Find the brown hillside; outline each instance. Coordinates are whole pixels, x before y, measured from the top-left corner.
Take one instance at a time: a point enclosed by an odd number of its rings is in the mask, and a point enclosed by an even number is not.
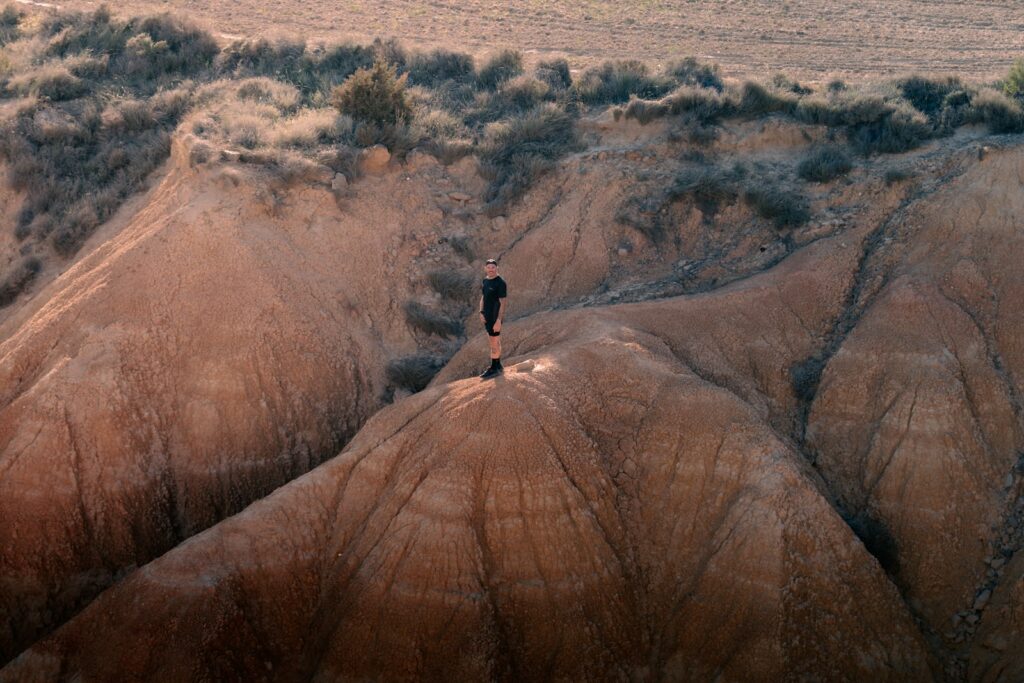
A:
[[[0,11],[0,680],[645,679],[696,680],[1013,680],[1023,671],[1019,550],[1024,542],[1024,365],[1020,217],[1024,212],[1024,103],[1004,39],[1014,26],[998,2],[978,10],[1006,84],[920,76],[857,83],[738,80],[701,59],[604,62],[601,41],[578,62],[507,51],[482,60],[457,52],[419,52],[392,40],[322,46],[316,39],[214,36],[174,15],[129,18],[103,6],[80,15],[37,4]],[[511,293],[504,337],[506,373],[491,383],[476,378],[488,356],[476,309],[484,258],[497,257]],[[669,5],[604,11],[605,28],[656,26]],[[863,9],[832,12],[838,32],[873,53]],[[932,21],[957,38],[954,3],[927,4]],[[460,29],[486,41],[489,8]],[[911,2],[875,39],[924,12]],[[980,68],[977,55],[949,62],[962,76]],[[691,18],[707,23],[715,3],[696,3]],[[765,3],[749,3],[727,15],[758,17]],[[779,11],[805,17],[814,3],[792,2]],[[257,8],[294,20],[294,5]],[[542,24],[563,9],[528,10]],[[829,60],[807,67],[816,77],[832,70]],[[238,3],[238,31],[254,20]],[[745,37],[774,45],[772,32]]]
[[[516,356],[504,379],[444,382],[373,417],[342,455],[129,577],[51,638],[22,656],[3,673],[8,681],[30,676],[139,677],[149,680],[363,678],[642,678],[751,680],[806,677],[854,680],[929,680],[928,651],[893,586],[825,499],[817,479],[797,453],[766,424],[763,413],[728,389],[702,378],[700,367],[686,358],[686,314],[730,315],[745,307],[768,337],[758,356],[783,366],[804,354],[813,337],[804,326],[826,323],[845,293],[832,282],[856,269],[856,251],[821,244],[766,274],[712,295],[614,309],[551,314],[516,325],[534,349]]]

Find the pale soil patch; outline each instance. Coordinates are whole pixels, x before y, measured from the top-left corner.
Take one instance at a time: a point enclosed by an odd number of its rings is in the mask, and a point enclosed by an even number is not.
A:
[[[866,0],[854,4],[816,0],[643,0],[626,4],[588,0],[545,2],[534,0],[473,0],[457,3],[415,0],[340,3],[323,0],[238,0],[228,3],[211,0],[146,0],[114,4],[113,10],[124,13],[181,12],[229,38],[275,31],[298,33],[314,39],[350,39],[365,41],[377,36],[395,36],[411,46],[456,49],[481,54],[506,47],[523,50],[530,61],[562,54],[577,68],[609,58],[639,58],[655,65],[680,56],[693,55],[718,62],[729,76],[764,75],[779,71],[807,80],[884,76],[911,71],[955,74],[975,80],[1002,77],[1015,57],[1024,56],[1024,17],[1016,0],[961,1],[945,0]],[[57,3],[67,9],[94,9],[97,2],[73,0]]]

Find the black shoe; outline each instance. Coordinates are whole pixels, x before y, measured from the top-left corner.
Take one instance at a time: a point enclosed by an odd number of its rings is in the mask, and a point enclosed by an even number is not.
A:
[[[479,376],[483,379],[489,379],[503,372],[503,368],[499,366],[500,367],[493,367],[489,368],[483,373]]]

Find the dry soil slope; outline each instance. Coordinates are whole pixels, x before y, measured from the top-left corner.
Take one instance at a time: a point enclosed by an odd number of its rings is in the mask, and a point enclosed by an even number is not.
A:
[[[0,331],[0,660],[10,658],[116,578],[332,456],[380,404],[384,362],[393,349],[416,347],[395,301],[403,300],[404,277],[380,286],[381,276],[407,263],[410,250],[392,250],[412,226],[435,223],[440,212],[424,198],[422,185],[401,184],[396,177],[366,179],[367,194],[357,206],[341,212],[328,188],[309,185],[275,190],[253,171],[219,165],[192,167],[188,139],[180,139],[162,181],[144,199],[104,228],[69,269],[8,315]]]
[[[767,407],[752,404],[693,370],[687,321],[702,312],[725,320],[742,308],[764,342],[748,354],[738,346],[748,330],[714,329],[699,343],[706,353],[763,368],[765,396],[813,343],[814,331],[838,314],[856,266],[858,251],[822,241],[773,270],[709,295],[607,309],[541,314],[521,324],[533,343],[498,381],[446,381],[378,413],[338,457],[137,571],[0,673],[2,681],[65,678],[305,680],[422,677],[452,680],[634,677],[739,680],[927,680],[932,677],[926,648],[895,588],[823,496],[819,482],[790,444],[766,424]]]
[[[985,559],[1012,554],[1022,546],[1019,513],[1014,507],[1021,493],[1018,461],[1024,451],[1024,310],[1024,278],[1020,266],[1024,248],[1024,153],[1018,148],[988,155],[970,171],[929,198],[886,234],[899,257],[880,267],[883,286],[870,296],[865,310],[827,365],[808,418],[808,445],[841,504],[873,535],[905,595],[937,633],[950,634],[949,647],[959,634],[953,616],[962,611],[976,611],[983,625],[990,619],[983,594],[1000,583],[1001,571],[990,571]]]

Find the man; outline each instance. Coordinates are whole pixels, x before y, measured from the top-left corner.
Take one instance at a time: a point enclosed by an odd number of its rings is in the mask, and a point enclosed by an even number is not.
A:
[[[491,366],[479,376],[484,379],[489,379],[504,371],[500,361],[501,351],[500,334],[506,307],[507,287],[505,282],[498,274],[498,268],[496,259],[488,259],[485,264],[485,277],[482,283],[482,292],[480,302],[480,316],[489,337]]]

